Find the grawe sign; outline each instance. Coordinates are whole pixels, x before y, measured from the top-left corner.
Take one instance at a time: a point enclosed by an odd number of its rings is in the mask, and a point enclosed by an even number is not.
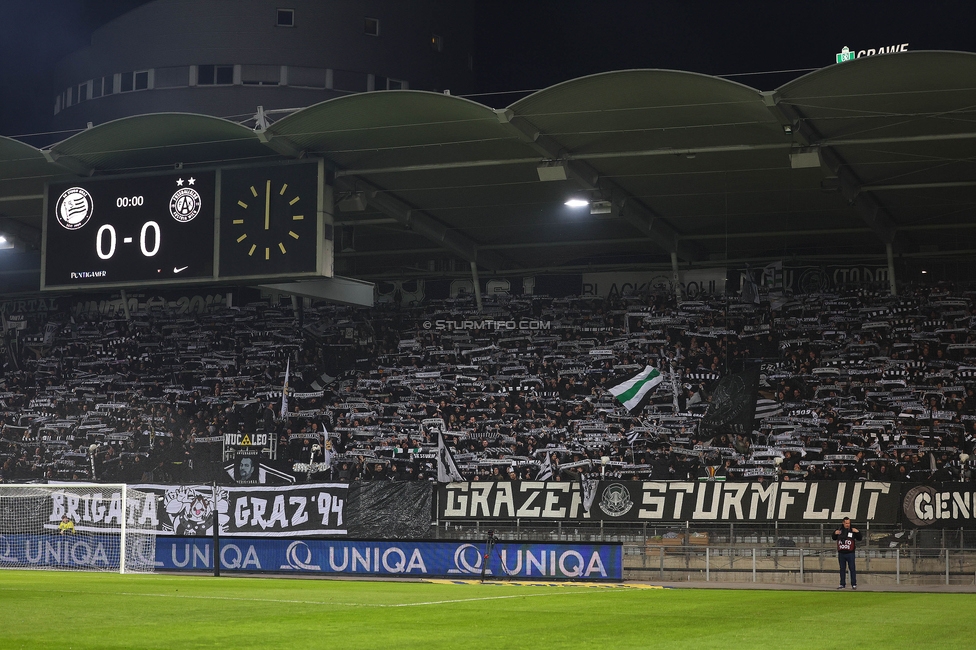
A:
[[[876,48],[864,49],[855,51],[850,49],[846,46],[843,47],[841,52],[836,54],[836,63],[840,63],[867,56],[872,56],[880,54],[907,52],[909,43],[902,43]]]

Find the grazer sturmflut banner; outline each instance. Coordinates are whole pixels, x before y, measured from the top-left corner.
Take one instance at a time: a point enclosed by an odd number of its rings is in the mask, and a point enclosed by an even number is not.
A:
[[[579,482],[459,482],[438,487],[438,515],[441,520],[469,519],[528,520],[595,520],[612,521],[691,522],[833,522],[848,517],[859,522],[897,523],[899,519],[900,490],[897,484],[870,481],[852,482],[795,482],[763,483],[757,482],[599,481],[588,505]]]

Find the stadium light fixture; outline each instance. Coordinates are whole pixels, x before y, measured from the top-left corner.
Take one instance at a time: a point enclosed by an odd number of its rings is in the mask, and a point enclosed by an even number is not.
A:
[[[15,248],[14,242],[10,239],[3,235],[0,235],[0,250],[6,250]]]
[[[789,154],[791,164],[791,168],[795,169],[814,168],[821,168],[821,162],[819,148],[812,148],[814,149],[800,150]]]
[[[543,182],[564,181],[568,179],[565,166],[561,161],[545,161],[543,164],[537,167],[538,179]]]
[[[568,199],[565,203],[566,206],[572,208],[581,208],[585,207],[589,205],[589,201],[576,197]]]

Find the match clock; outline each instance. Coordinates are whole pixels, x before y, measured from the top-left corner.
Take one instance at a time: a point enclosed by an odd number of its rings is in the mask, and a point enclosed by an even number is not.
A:
[[[319,275],[320,258],[319,177],[319,164],[315,161],[272,166],[223,169],[221,173],[219,278],[276,277]]]

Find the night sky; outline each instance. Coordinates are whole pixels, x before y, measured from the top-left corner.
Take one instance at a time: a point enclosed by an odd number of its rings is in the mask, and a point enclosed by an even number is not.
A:
[[[976,51],[976,2],[969,0],[804,1],[660,0],[476,0],[475,66],[477,90],[483,93],[538,89],[575,77],[615,69],[640,68],[669,68],[719,75],[821,67],[830,64],[844,45],[856,50],[909,42],[909,50],[934,49]],[[50,70],[58,59],[87,43],[91,30],[146,0],[0,0],[0,134],[14,136],[47,130],[51,112]],[[767,91],[802,73],[736,76],[732,79]],[[506,105],[524,94],[483,95],[474,98],[494,106]]]

